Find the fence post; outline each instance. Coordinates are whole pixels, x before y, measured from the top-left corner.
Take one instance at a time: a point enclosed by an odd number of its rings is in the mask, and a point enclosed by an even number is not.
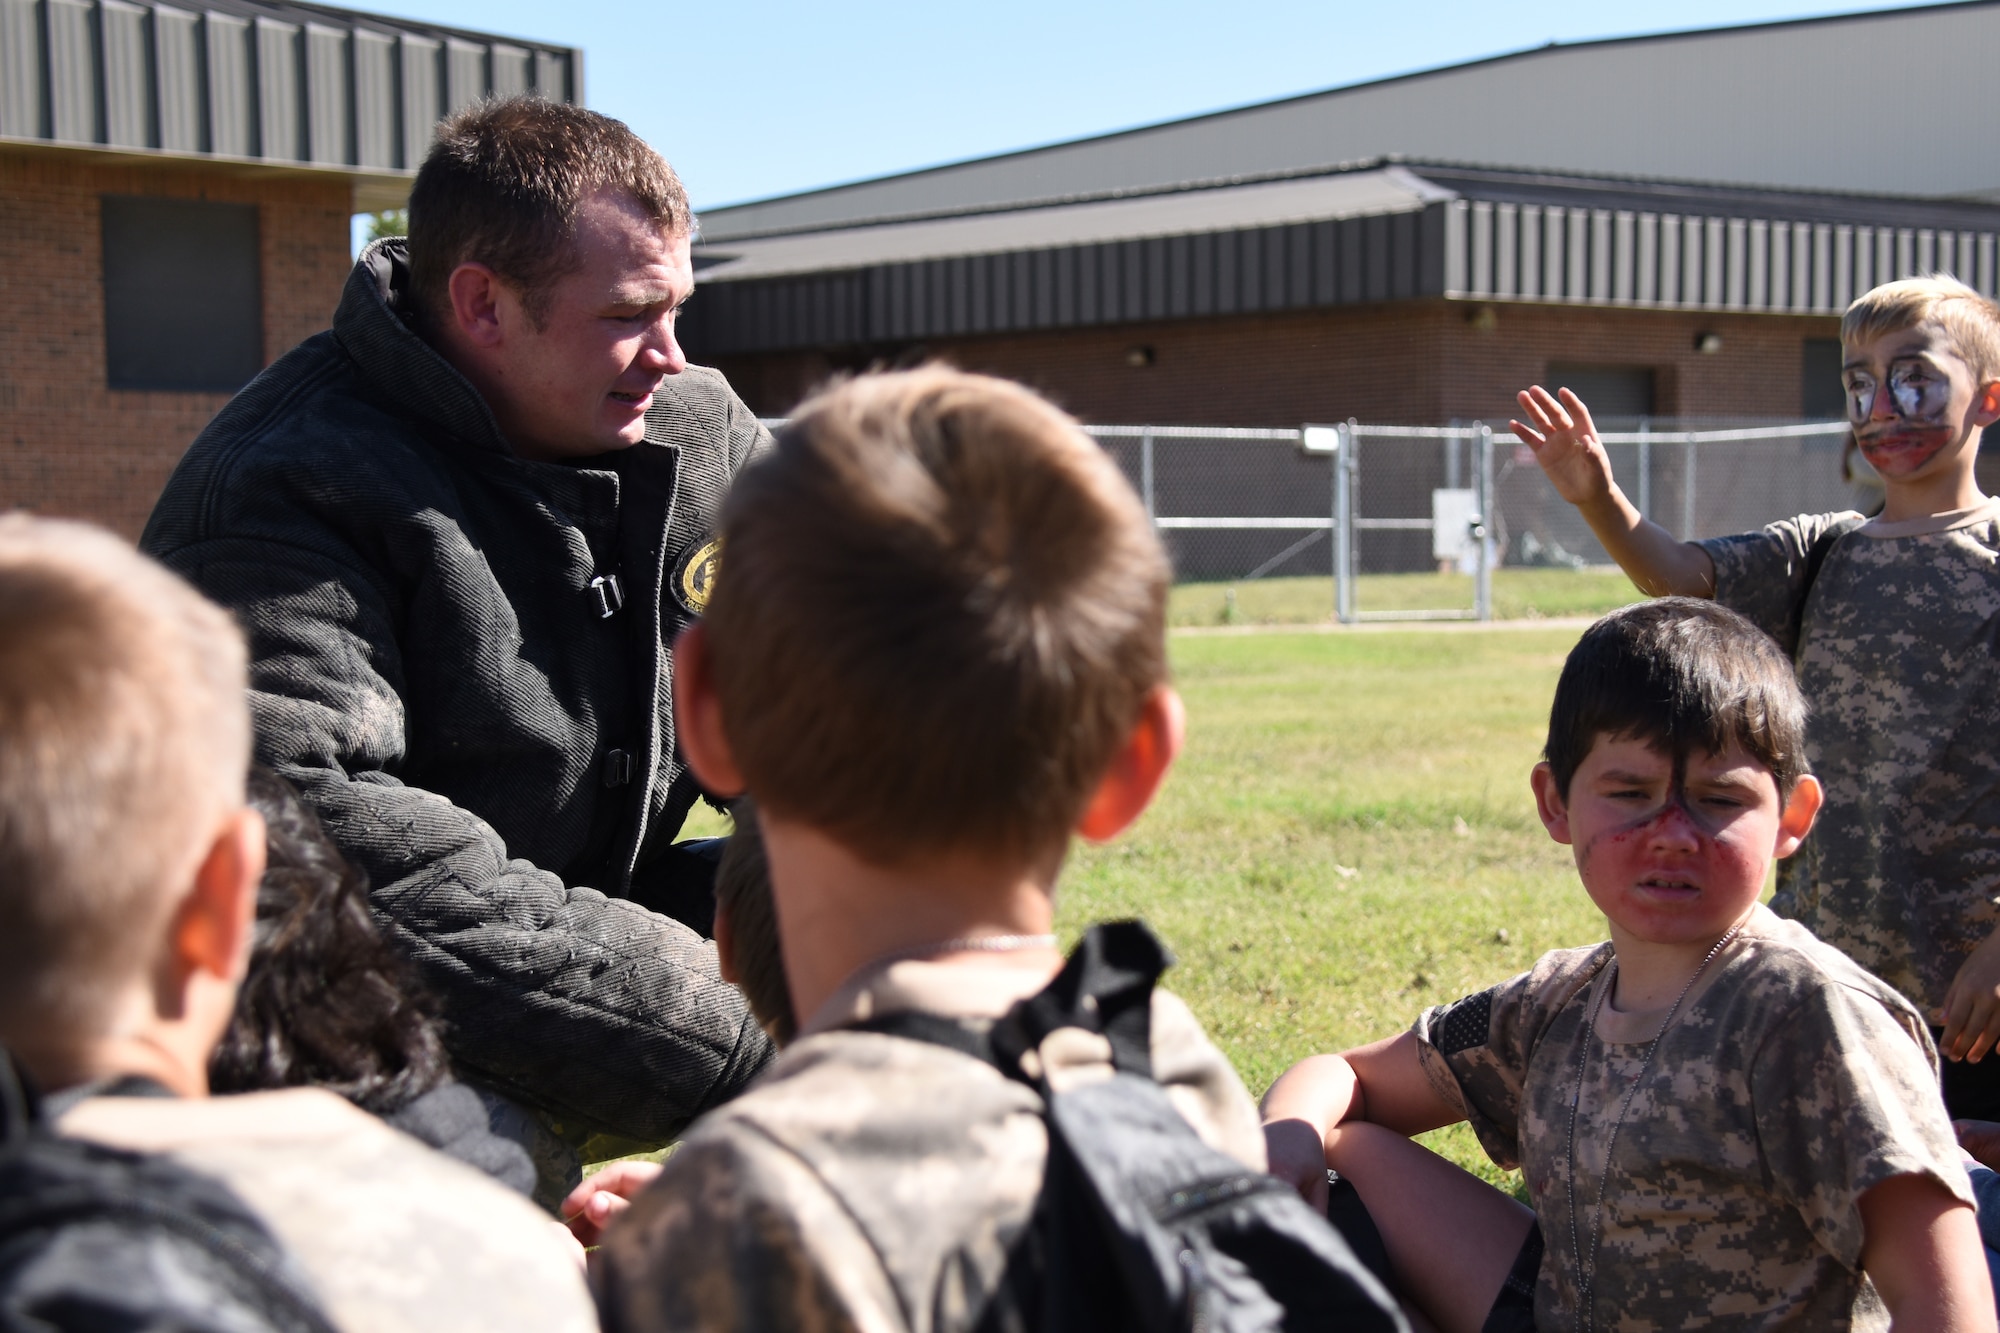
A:
[[[1335,607],[1337,620],[1343,624],[1354,624],[1354,609],[1351,475],[1355,466],[1356,439],[1353,418],[1339,427],[1339,444],[1334,461],[1334,514]]]
[[[1490,426],[1479,422],[1477,477],[1480,532],[1476,557],[1475,604],[1475,618],[1483,623],[1492,619],[1492,575],[1495,522],[1494,510],[1493,432]]]
[[[1142,497],[1145,511],[1150,523],[1156,516],[1154,482],[1154,444],[1151,426],[1142,428],[1141,443],[1141,465]]]
[[[1694,540],[1694,529],[1697,446],[1691,432],[1683,441],[1684,469],[1680,539],[1684,542]]]
[[[1638,465],[1637,507],[1642,518],[1649,518],[1651,514],[1651,487],[1650,464],[1651,455],[1650,418],[1641,417],[1638,428],[1639,440],[1637,445]]]

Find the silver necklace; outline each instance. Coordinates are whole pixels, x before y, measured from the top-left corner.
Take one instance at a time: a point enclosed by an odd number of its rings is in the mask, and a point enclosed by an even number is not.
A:
[[[1593,1294],[1598,1252],[1603,1230],[1603,1205],[1616,1142],[1637,1089],[1646,1077],[1660,1041],[1671,1026],[1685,998],[1713,960],[1735,939],[1744,925],[1740,920],[1713,946],[1680,991],[1645,1051],[1639,1071],[1629,1083],[1607,1140],[1592,1221],[1592,1242],[1587,1262],[1579,1241],[1575,1194],[1576,1161],[1575,1144],[1578,1113],[1589,1051],[1599,1014],[1615,982],[1618,966],[1615,954],[1587,1016],[1577,1064],[1576,1082],[1570,1109],[1566,1153],[1568,1210],[1573,1254],[1577,1256],[1578,1311],[1575,1325],[1580,1331],[1594,1328]]]
[[[1054,947],[1058,938],[1052,933],[1038,934],[1006,934],[957,937],[920,944],[879,956],[869,966],[878,967],[897,962],[957,952],[1012,952]]]

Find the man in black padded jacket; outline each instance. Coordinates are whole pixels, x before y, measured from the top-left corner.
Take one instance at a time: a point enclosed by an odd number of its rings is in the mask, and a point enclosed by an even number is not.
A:
[[[721,980],[705,933],[712,909],[707,866],[672,842],[700,792],[677,754],[670,701],[670,644],[703,607],[716,566],[712,516],[736,469],[769,437],[716,371],[688,366],[674,338],[675,315],[692,290],[689,204],[669,166],[622,124],[580,108],[524,98],[480,104],[446,122],[413,187],[409,238],[373,243],[354,267],[330,331],[311,337],[262,373],[205,429],[170,479],[141,545],[236,613],[250,638],[257,756],[299,787],[341,849],[371,876],[374,907],[443,999],[453,1059],[470,1078],[533,1108],[572,1145],[593,1134],[656,1145],[743,1086],[770,1053],[740,994]]]

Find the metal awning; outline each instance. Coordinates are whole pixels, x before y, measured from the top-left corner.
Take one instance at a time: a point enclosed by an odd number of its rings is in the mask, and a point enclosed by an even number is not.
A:
[[[179,5],[146,0],[0,0],[0,144],[213,162],[234,169],[333,172],[353,179],[359,210],[399,206],[440,118],[484,96],[534,92],[555,100],[582,101],[582,52],[573,48],[399,20],[312,4],[217,0]]]

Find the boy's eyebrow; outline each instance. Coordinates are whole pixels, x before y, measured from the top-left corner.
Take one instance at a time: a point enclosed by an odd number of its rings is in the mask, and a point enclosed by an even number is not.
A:
[[[1639,784],[1661,781],[1665,775],[1657,772],[1650,773],[1613,769],[1603,771],[1598,775],[1599,781],[1607,781],[1623,784]]]

